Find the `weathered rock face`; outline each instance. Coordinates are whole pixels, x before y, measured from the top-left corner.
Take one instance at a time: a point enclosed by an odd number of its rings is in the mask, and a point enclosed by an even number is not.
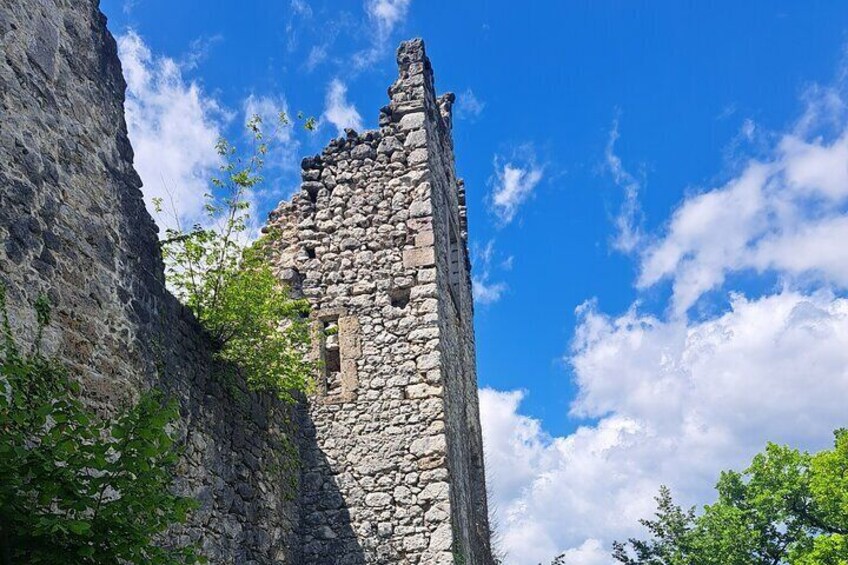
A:
[[[380,129],[335,140],[320,155],[303,160],[303,189],[271,214],[270,225],[280,231],[278,267],[281,278],[310,300],[314,308],[314,355],[324,361],[317,394],[310,398],[304,416],[304,464],[300,502],[303,563],[357,563],[491,564],[476,380],[472,302],[467,251],[464,187],[455,176],[451,129],[451,94],[436,98],[430,64],[420,40],[403,43],[398,52],[399,78],[389,90],[391,103],[380,112]]]
[[[86,399],[106,413],[134,397],[140,389],[156,384],[180,398],[186,450],[179,469],[178,490],[198,497],[203,505],[186,527],[172,533],[170,540],[197,540],[212,563],[295,563],[298,545],[292,537],[297,516],[290,454],[286,449],[288,410],[272,399],[249,394],[217,378],[211,352],[196,323],[165,290],[155,225],[145,210],[123,116],[124,84],[113,38],[108,33],[95,0],[5,0],[0,3],[0,278],[9,285],[12,321],[17,328],[31,327],[33,299],[41,292],[47,293],[56,307],[47,345],[82,376]]]

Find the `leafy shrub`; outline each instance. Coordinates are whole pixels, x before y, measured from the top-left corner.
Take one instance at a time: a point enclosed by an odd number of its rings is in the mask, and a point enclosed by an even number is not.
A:
[[[168,283],[178,298],[187,305],[210,334],[218,348],[218,357],[238,365],[252,390],[273,391],[281,400],[292,401],[294,391],[305,391],[310,387],[313,366],[303,358],[309,344],[308,303],[304,300],[295,300],[274,275],[269,257],[278,234],[269,232],[250,244],[248,194],[263,181],[261,174],[268,148],[264,140],[261,118],[255,116],[246,124],[253,143],[253,151],[245,158],[225,139],[218,140],[217,149],[223,162],[219,176],[212,181],[213,189],[205,195],[206,224],[184,229],[176,212],[172,214],[177,227],[168,229],[162,247]],[[289,124],[285,114],[280,114],[278,128]],[[162,212],[163,200],[154,201],[158,212]],[[312,130],[315,120],[308,119],[304,127]]]
[[[81,564],[145,564],[168,565],[200,562],[193,547],[169,549],[155,545],[152,541],[172,524],[184,522],[196,501],[172,494],[169,488],[178,455],[171,428],[178,415],[177,406],[156,392],[145,393],[137,404],[114,419],[102,419],[78,401],[79,386],[65,367],[41,354],[41,335],[51,316],[47,300],[41,297],[36,304],[38,334],[32,348],[24,353],[14,339],[6,311],[5,288],[0,284],[0,313],[2,317],[0,341],[0,562],[54,565]]]

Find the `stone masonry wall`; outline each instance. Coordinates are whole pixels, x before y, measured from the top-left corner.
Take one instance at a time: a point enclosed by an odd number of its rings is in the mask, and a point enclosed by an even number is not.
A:
[[[31,335],[33,300],[46,292],[55,308],[46,346],[80,375],[87,401],[104,414],[113,413],[147,387],[158,386],[181,400],[181,434],[185,447],[176,488],[202,502],[188,524],[169,533],[168,540],[196,541],[214,564],[330,563],[491,564],[478,410],[463,187],[454,173],[449,94],[436,99],[431,67],[420,40],[404,43],[397,54],[401,74],[389,91],[391,103],[380,112],[380,129],[333,141],[322,155],[304,160],[303,190],[273,213],[270,226],[280,228],[279,276],[313,303],[314,355],[323,361],[316,394],[296,412],[272,398],[247,392],[242,382],[226,378],[197,322],[165,289],[155,224],[144,208],[123,115],[124,84],[114,43],[95,0],[11,0],[0,5],[0,277],[9,286],[11,322],[25,335]],[[293,440],[301,447],[302,473],[294,472],[290,452]]]
[[[300,534],[303,564],[407,563],[488,565],[491,561],[477,398],[471,299],[463,189],[454,172],[450,110],[453,94],[436,99],[431,67],[420,39],[402,44],[398,52],[399,78],[389,90],[391,103],[380,111],[380,129],[335,139],[321,154],[303,161],[303,189],[271,214],[270,227],[279,231],[278,271],[282,279],[313,304],[314,355],[323,362],[317,393],[311,397],[301,417],[304,436]]]
[[[226,385],[212,360],[212,352],[195,321],[164,288],[155,224],[145,210],[123,116],[124,83],[114,41],[94,0],[5,0],[0,3],[0,279],[9,286],[12,323],[23,331],[32,326],[31,304],[40,292],[47,293],[55,307],[46,345],[80,374],[87,400],[106,414],[134,398],[139,390],[155,384],[177,396],[181,403],[181,430],[187,447],[179,469],[178,490],[198,497],[202,505],[186,527],[171,533],[169,539],[195,539],[213,564],[298,563],[298,544],[293,537],[298,516],[295,504],[296,477],[286,445],[290,444],[289,409],[272,399],[247,393],[238,381]]]

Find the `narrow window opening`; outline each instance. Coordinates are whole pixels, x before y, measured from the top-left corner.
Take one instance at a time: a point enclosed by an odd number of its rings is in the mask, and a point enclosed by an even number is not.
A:
[[[341,389],[341,356],[339,342],[339,328],[337,319],[324,321],[324,366],[326,390],[329,395]]]
[[[316,251],[314,247],[306,247],[306,253],[308,258],[311,259],[315,259],[316,257]]]
[[[316,204],[317,202],[318,194],[318,190],[314,189],[307,189],[306,191],[309,199],[311,203]]]
[[[408,305],[410,298],[410,288],[397,288],[390,290],[389,294],[390,300],[391,305],[396,308],[404,308]]]

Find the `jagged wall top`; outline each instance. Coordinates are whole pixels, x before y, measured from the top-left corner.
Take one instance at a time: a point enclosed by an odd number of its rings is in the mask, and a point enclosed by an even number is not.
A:
[[[397,52],[398,78],[388,90],[388,94],[391,101],[390,105],[381,109],[380,126],[390,123],[392,116],[401,116],[405,114],[433,108],[438,108],[443,126],[449,131],[452,126],[452,105],[455,100],[455,95],[449,92],[437,97],[435,89],[432,66],[426,52],[424,41],[419,38],[401,42]]]
[[[308,200],[315,204],[318,192],[324,187],[319,181],[326,161],[335,159],[340,151],[350,150],[352,158],[374,158],[380,153],[392,155],[394,147],[386,147],[396,142],[394,138],[383,140],[387,135],[391,137],[391,125],[400,122],[401,129],[410,130],[435,126],[435,131],[429,132],[436,136],[439,145],[449,150],[452,158],[453,144],[451,135],[452,125],[452,107],[456,97],[451,91],[437,97],[431,63],[427,55],[423,39],[416,38],[401,42],[397,50],[398,79],[388,88],[389,104],[379,110],[378,130],[366,130],[360,133],[351,128],[344,129],[346,135],[332,139],[320,154],[303,158],[302,163],[302,180],[301,191],[288,202],[284,201],[269,216],[269,223],[273,223],[291,206],[309,206]],[[457,184],[460,193],[463,235],[465,234],[464,187],[463,181],[459,178]],[[423,138],[416,143],[424,145]]]

